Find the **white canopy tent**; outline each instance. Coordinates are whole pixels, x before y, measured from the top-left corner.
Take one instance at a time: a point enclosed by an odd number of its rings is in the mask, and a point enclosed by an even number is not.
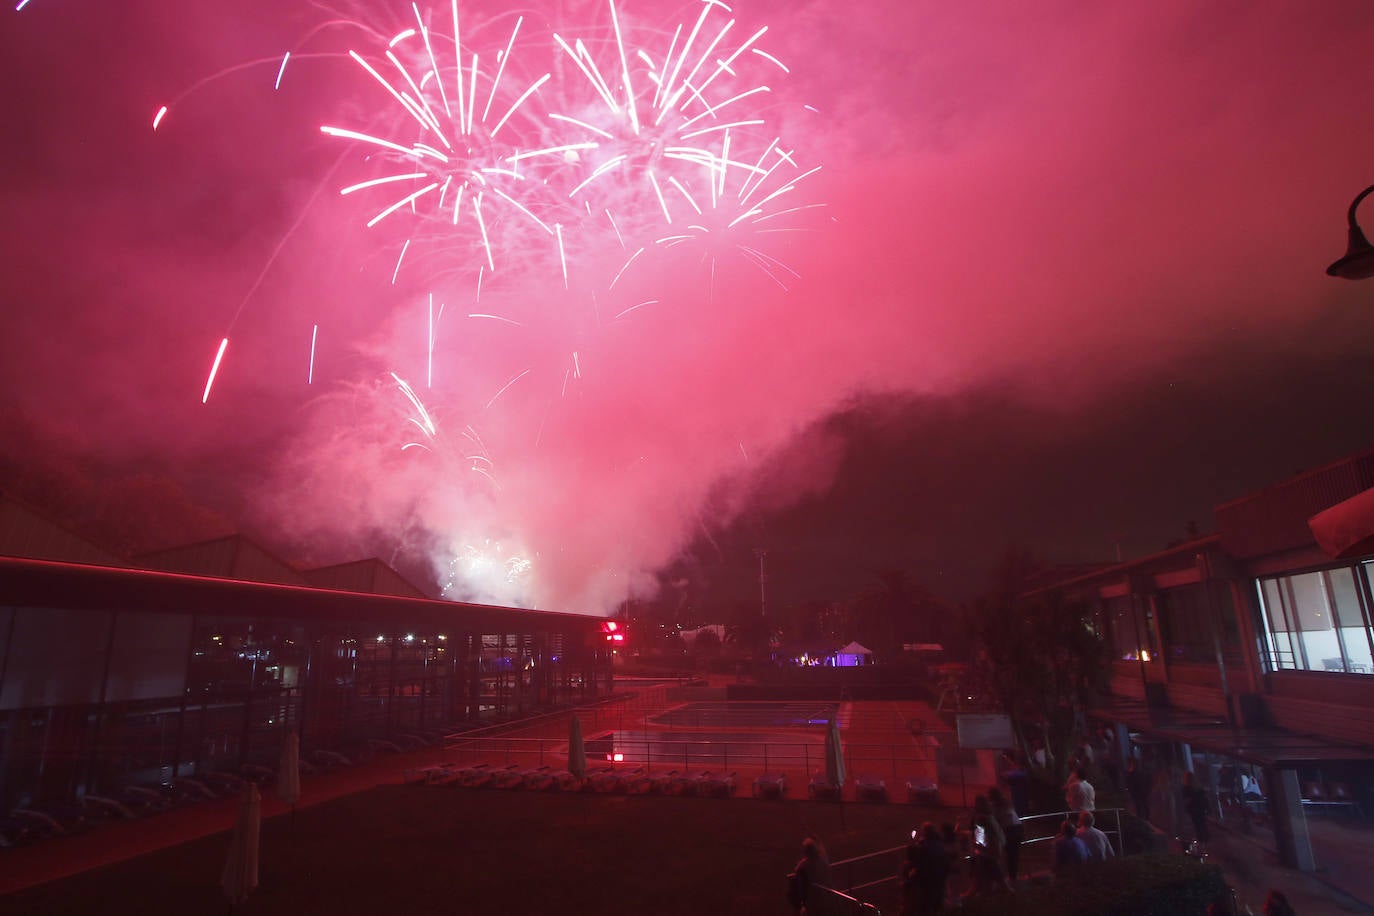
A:
[[[854,641],[835,652],[835,667],[852,667],[872,664],[872,651],[855,641]]]

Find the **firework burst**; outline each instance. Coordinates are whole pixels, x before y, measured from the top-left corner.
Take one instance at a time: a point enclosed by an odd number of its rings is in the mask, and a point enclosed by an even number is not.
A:
[[[466,265],[474,252],[487,271],[495,271],[523,252],[554,249],[559,231],[531,208],[536,180],[520,169],[521,131],[538,120],[530,105],[551,75],[517,76],[512,61],[526,25],[523,17],[517,17],[503,45],[484,53],[465,49],[458,3],[454,0],[442,14],[443,25],[432,25],[439,16],[412,3],[414,22],[391,37],[384,49],[368,57],[351,48],[347,53],[369,79],[390,115],[380,115],[374,128],[322,125],[322,133],[362,145],[374,174],[343,187],[339,193],[371,201],[373,211],[364,224],[370,229],[391,218],[411,219],[395,268],[398,273],[413,241],[435,241]]]

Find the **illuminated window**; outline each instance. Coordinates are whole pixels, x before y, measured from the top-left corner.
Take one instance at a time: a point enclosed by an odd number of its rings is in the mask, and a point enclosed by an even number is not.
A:
[[[1271,670],[1289,669],[1374,674],[1374,660],[1367,602],[1369,561],[1357,567],[1348,566],[1259,580],[1257,586],[1265,632],[1263,650]]]

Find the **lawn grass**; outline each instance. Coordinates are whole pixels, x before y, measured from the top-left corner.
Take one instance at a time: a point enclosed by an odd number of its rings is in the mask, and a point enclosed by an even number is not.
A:
[[[894,804],[859,805],[812,802],[513,792],[410,785],[384,785],[263,822],[259,890],[235,912],[245,914],[501,914],[786,914],[784,877],[798,858],[801,837],[813,831],[827,844],[833,860],[903,844],[914,822],[952,817],[953,813]],[[0,910],[31,915],[96,913],[183,914],[225,912],[228,906],[217,885],[230,837],[223,832],[0,898]],[[874,864],[854,881],[888,873],[896,860]],[[878,893],[885,912],[897,912],[892,884]]]

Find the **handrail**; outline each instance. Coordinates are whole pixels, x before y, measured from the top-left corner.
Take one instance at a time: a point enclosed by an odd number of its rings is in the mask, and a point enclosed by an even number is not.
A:
[[[1094,822],[1097,827],[1110,837],[1116,836],[1118,846],[1112,851],[1117,855],[1125,855],[1124,835],[1121,824],[1121,816],[1125,809],[1119,808],[1094,810]],[[1022,817],[1021,822],[1058,818],[1062,820],[1078,816],[1078,811],[1065,810],[1063,811]],[[1108,830],[1098,823],[1098,817],[1103,814],[1114,814],[1115,824],[1114,829]],[[1030,838],[1023,840],[1022,845],[1026,845],[1055,839],[1056,834],[1050,834],[1042,837]]]
[[[832,895],[850,904],[860,913],[869,914],[869,916],[881,916],[881,909],[873,904],[859,900],[851,895],[834,888],[822,885],[816,884],[814,888]]]
[[[856,863],[904,852],[907,848],[906,844],[830,862],[832,872],[841,867],[846,867],[851,879],[848,891],[861,890],[899,880],[895,872],[885,877],[859,884],[852,883],[853,868]],[[1099,827],[1110,837],[1116,836],[1116,844],[1112,852],[1117,855],[1125,855],[1124,835],[1121,826],[1121,815],[1124,809],[1117,808],[1094,810],[1095,824],[1099,814],[1112,814],[1115,818],[1115,828],[1110,830]],[[1053,818],[1064,819],[1071,815],[1076,816],[1079,812],[1065,811],[1025,816],[1020,819],[1022,823]],[[1041,837],[1027,838],[1022,841],[1022,846],[1054,840],[1056,833]]]

